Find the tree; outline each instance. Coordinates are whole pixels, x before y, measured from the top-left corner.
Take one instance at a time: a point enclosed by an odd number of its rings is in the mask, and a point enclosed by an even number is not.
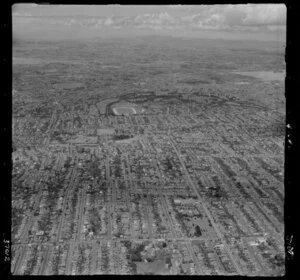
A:
[[[143,261],[142,260],[140,253],[133,253],[131,256],[131,260],[137,262]]]
[[[195,236],[199,237],[199,236],[203,235],[202,234],[201,230],[198,224],[195,228]]]

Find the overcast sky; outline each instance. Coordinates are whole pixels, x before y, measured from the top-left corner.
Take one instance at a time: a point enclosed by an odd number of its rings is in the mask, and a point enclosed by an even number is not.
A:
[[[285,41],[286,23],[286,7],[282,4],[258,4],[236,5],[181,5],[155,6],[91,5],[48,5],[26,4],[15,4],[13,8],[13,37],[32,37],[44,39],[109,37],[116,36],[131,36],[153,34],[186,37],[261,40],[276,41]]]

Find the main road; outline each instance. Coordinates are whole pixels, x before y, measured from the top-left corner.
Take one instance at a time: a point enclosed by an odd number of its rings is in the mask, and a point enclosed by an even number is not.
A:
[[[225,250],[229,257],[233,263],[237,271],[241,276],[243,273],[232,254],[225,241],[218,227],[214,221],[212,216],[210,212],[206,206],[196,187],[189,174],[184,163],[180,154],[173,140],[169,135],[168,138],[174,150],[177,155],[185,174],[188,181],[190,185],[194,190],[194,191],[198,197],[199,200],[202,205],[204,210],[212,225],[218,236],[222,241]]]

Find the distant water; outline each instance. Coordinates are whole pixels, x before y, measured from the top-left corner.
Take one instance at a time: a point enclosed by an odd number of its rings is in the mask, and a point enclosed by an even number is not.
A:
[[[45,59],[37,58],[25,57],[17,56],[13,56],[13,60],[12,58],[13,65],[36,65],[40,64],[57,63],[76,64],[82,64],[82,61],[68,60],[63,60],[51,59],[43,58]]]
[[[244,72],[236,71],[232,73],[254,77],[262,80],[263,81],[284,81],[285,77],[285,71],[281,72],[267,71],[246,71]]]
[[[21,57],[17,57],[13,56],[13,64],[39,64],[44,63],[44,60],[36,58],[31,58]]]

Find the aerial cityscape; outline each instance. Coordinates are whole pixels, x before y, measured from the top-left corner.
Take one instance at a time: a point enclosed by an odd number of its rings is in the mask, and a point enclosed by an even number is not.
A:
[[[284,83],[285,72],[284,45],[273,41],[249,41],[189,38],[155,35],[51,41],[28,38],[16,39],[13,45],[13,115],[12,226],[11,230],[12,246],[11,274],[16,275],[90,275],[107,274],[130,275],[223,275],[278,276],[285,273],[284,228],[283,212],[284,194],[283,182],[285,114]]]

